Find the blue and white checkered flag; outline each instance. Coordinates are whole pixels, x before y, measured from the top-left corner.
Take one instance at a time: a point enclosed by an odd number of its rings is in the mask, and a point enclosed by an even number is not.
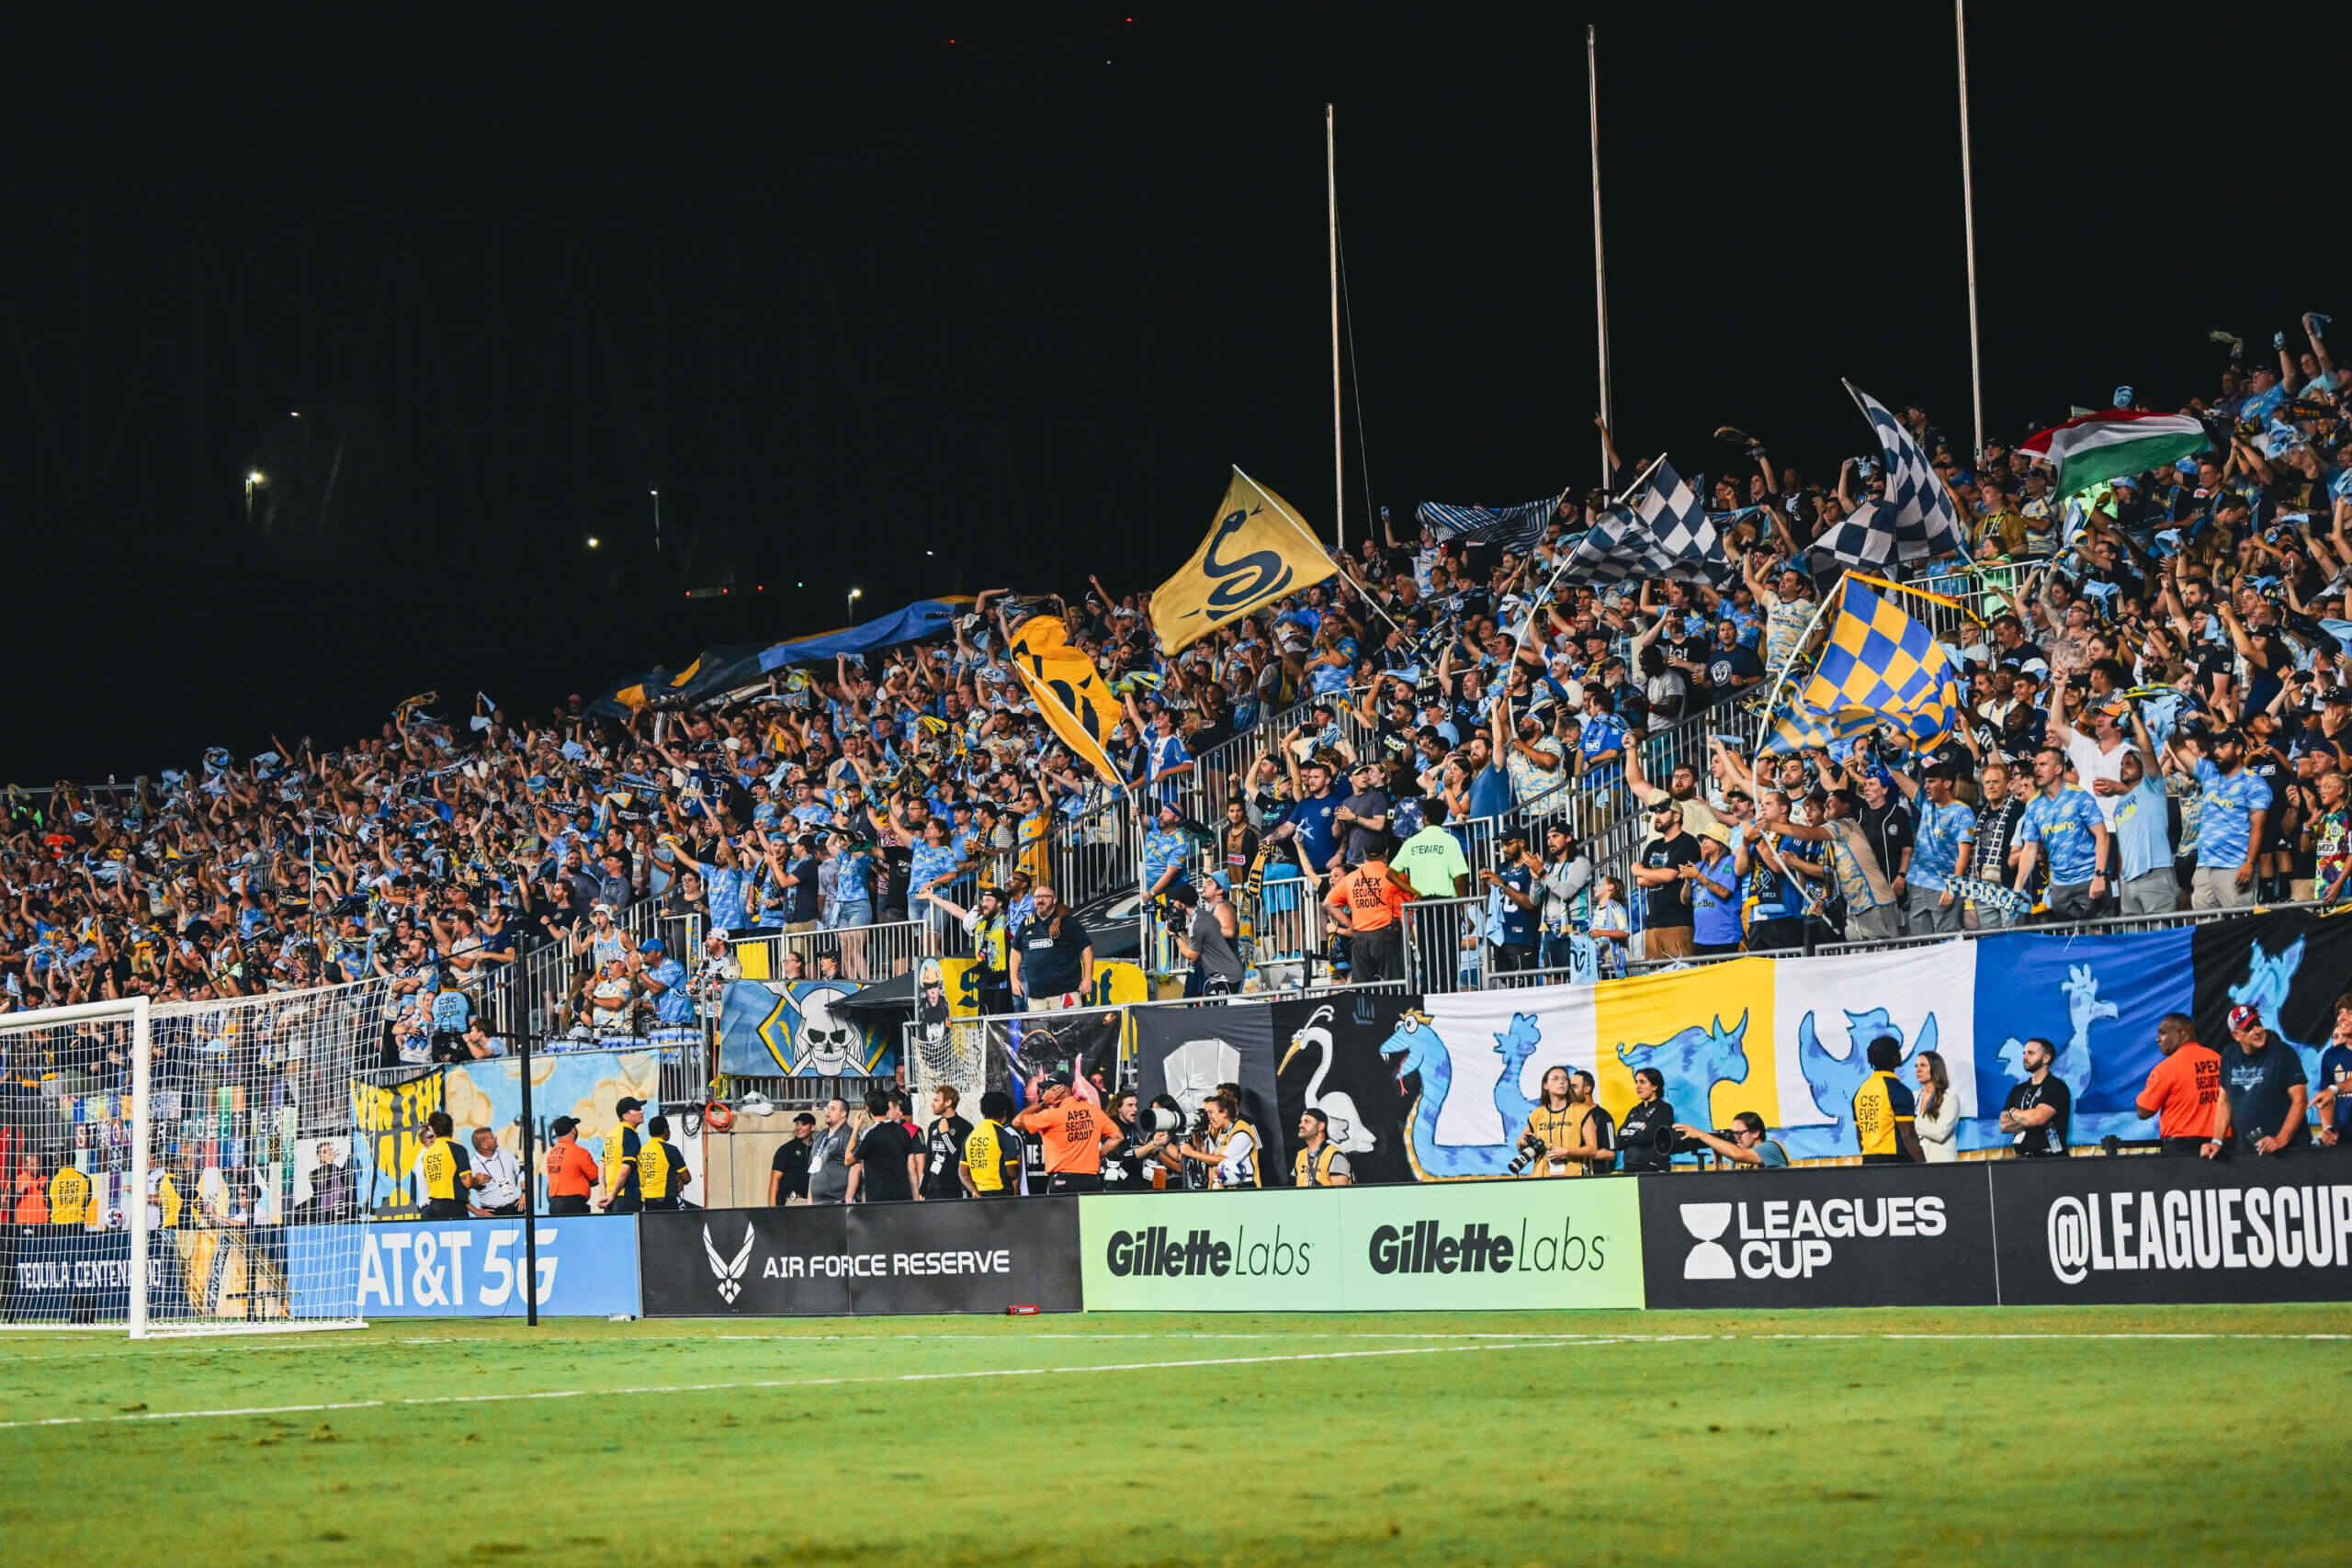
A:
[[[1896,558],[1897,540],[1888,504],[1876,500],[1864,500],[1845,518],[1805,547],[1808,555],[1826,555],[1847,566],[1883,571]]]
[[[1718,582],[1727,581],[1731,574],[1714,519],[1705,512],[1700,494],[1661,459],[1646,491],[1634,502],[1634,514],[1658,554],[1665,558],[1663,576],[1686,579],[1703,577]]]
[[[1967,557],[1965,538],[1954,502],[1910,432],[1883,406],[1848,381],[1844,384],[1873,425],[1886,457],[1883,525],[1893,531],[1896,558],[1910,562],[1954,552]]]
[[[1596,515],[1591,528],[1578,542],[1561,575],[1569,581],[1596,584],[1619,584],[1634,578],[1660,574],[1670,562],[1634,515],[1622,507],[1611,506]]]

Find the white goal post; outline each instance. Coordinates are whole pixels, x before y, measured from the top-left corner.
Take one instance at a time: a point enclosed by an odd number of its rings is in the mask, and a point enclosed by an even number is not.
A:
[[[144,997],[0,1014],[0,1327],[127,1331],[132,1338],[364,1326],[357,1298],[367,1217],[357,1178],[362,1157],[353,1090],[374,1074],[382,1048],[388,981],[207,1002],[153,1003]]]

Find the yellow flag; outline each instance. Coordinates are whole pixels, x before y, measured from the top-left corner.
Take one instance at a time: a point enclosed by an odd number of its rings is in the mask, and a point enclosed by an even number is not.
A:
[[[1287,502],[1236,468],[1215,525],[1193,558],[1155,592],[1151,605],[1153,625],[1170,655],[1264,604],[1333,577],[1337,570],[1311,530]]]
[[[1104,748],[1121,718],[1121,709],[1087,654],[1069,645],[1066,625],[1057,617],[1041,615],[1030,618],[1012,633],[1013,668],[1052,728],[1074,752],[1124,789],[1125,784]]]

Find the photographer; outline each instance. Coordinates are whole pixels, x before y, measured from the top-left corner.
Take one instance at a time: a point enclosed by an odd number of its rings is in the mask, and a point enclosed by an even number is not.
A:
[[[1645,1067],[1634,1071],[1634,1083],[1637,1103],[1629,1111],[1617,1133],[1621,1169],[1628,1173],[1663,1173],[1670,1168],[1676,1124],[1672,1105],[1664,1098],[1664,1078],[1656,1069]]]
[[[1259,1144],[1252,1131],[1240,1122],[1238,1105],[1232,1096],[1221,1091],[1202,1102],[1207,1124],[1201,1141],[1178,1144],[1175,1151],[1186,1161],[1204,1168],[1211,1189],[1225,1190],[1262,1186]]]
[[[1294,1185],[1297,1187],[1344,1187],[1351,1184],[1351,1171],[1347,1156],[1328,1138],[1328,1119],[1320,1110],[1311,1107],[1303,1110],[1297,1130],[1303,1145],[1294,1163]]]
[[[1767,1126],[1760,1116],[1748,1111],[1736,1113],[1729,1139],[1710,1131],[1681,1122],[1675,1124],[1679,1152],[1696,1152],[1693,1144],[1713,1151],[1717,1156],[1745,1168],[1787,1168],[1790,1163],[1782,1145],[1766,1135]]]
[[[1555,1065],[1544,1072],[1539,1100],[1521,1134],[1516,1154],[1509,1168],[1514,1174],[1541,1178],[1582,1176],[1608,1169],[1613,1161],[1613,1139],[1610,1114],[1594,1102],[1591,1075]]]

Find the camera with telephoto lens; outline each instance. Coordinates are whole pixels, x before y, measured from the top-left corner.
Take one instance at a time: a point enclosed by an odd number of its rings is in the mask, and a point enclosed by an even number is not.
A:
[[[1717,1152],[1699,1136],[1685,1137],[1670,1137],[1660,1141],[1671,1143],[1667,1152],[1676,1154],[1709,1155]],[[1716,1128],[1713,1132],[1713,1136],[1725,1143],[1737,1145],[1737,1129]],[[1672,1134],[1672,1128],[1663,1130],[1668,1134]]]
[[[1546,1157],[1548,1146],[1541,1136],[1531,1130],[1521,1132],[1513,1158],[1507,1167],[1507,1174],[1517,1177],[1536,1162]]]

